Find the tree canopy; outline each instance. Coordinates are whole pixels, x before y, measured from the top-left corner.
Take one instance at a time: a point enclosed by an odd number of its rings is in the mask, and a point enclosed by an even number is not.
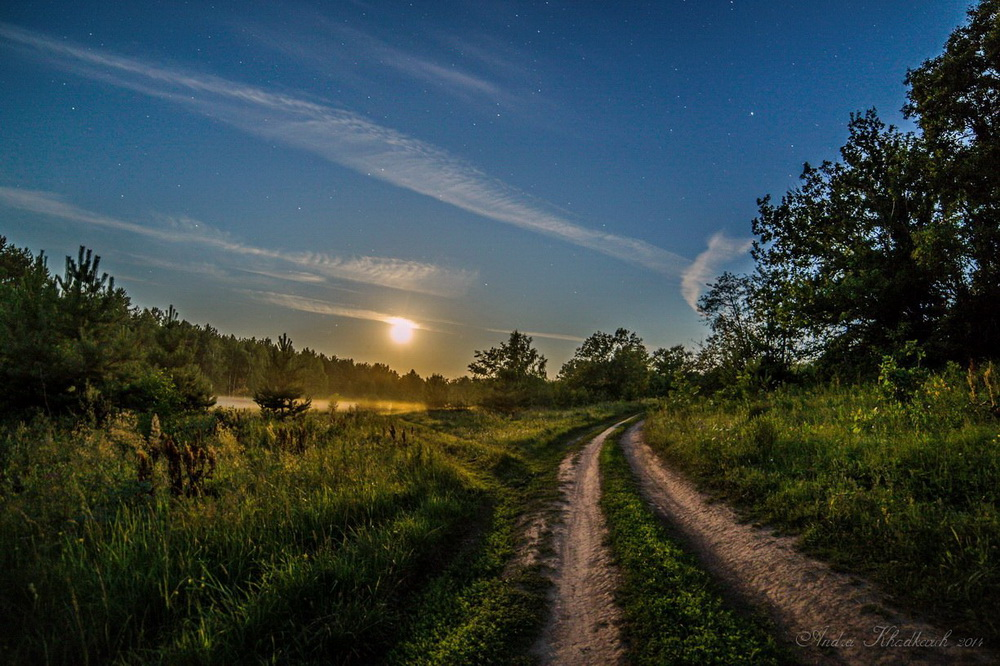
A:
[[[756,364],[776,370],[807,362],[822,370],[871,375],[882,359],[911,344],[918,347],[929,365],[995,358],[1000,351],[1000,160],[1000,0],[983,0],[969,12],[968,23],[952,33],[943,54],[908,72],[909,102],[904,111],[918,123],[919,132],[903,132],[882,122],[874,110],[852,115],[839,160],[804,166],[799,184],[776,203],[768,196],[758,200],[759,214],[753,221],[755,270],[750,276],[721,276],[699,304],[713,331],[704,356],[735,375]]]
[[[519,408],[538,401],[542,398],[547,377],[545,370],[547,360],[533,346],[531,337],[514,330],[507,341],[496,347],[474,352],[474,360],[468,367],[474,378],[488,384],[489,394],[487,400],[492,406],[501,409],[512,409]]]
[[[586,339],[560,371],[559,377],[570,391],[580,393],[592,400],[608,400],[635,399],[646,394],[650,378],[650,358],[641,338],[634,333],[620,327],[613,335],[598,331]]]

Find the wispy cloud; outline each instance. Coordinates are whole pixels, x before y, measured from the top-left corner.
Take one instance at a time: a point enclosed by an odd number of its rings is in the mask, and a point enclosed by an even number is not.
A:
[[[345,258],[310,252],[293,252],[255,247],[241,242],[205,224],[189,218],[164,218],[173,225],[169,228],[149,227],[83,209],[68,203],[51,193],[0,186],[0,202],[16,208],[85,224],[127,232],[162,241],[197,245],[229,254],[258,259],[263,262],[279,262],[294,266],[296,271],[286,275],[286,279],[302,281],[314,276],[324,280],[330,278],[442,296],[456,296],[464,293],[476,278],[476,272],[445,269],[434,265],[392,258],[363,256]]]
[[[584,341],[584,338],[577,336],[555,333],[549,333],[529,331],[519,331],[522,333],[533,338],[537,337],[541,338],[558,340],[576,342],[580,343]],[[502,329],[488,328],[487,331],[497,333],[508,334],[512,331]]]
[[[287,30],[277,30],[268,25],[246,23],[242,26],[267,47],[289,56],[296,60],[329,72],[333,63],[344,60],[347,53],[353,63],[362,58],[371,67],[392,69],[405,76],[439,88],[448,93],[463,98],[477,97],[491,104],[501,100],[512,104],[515,99],[496,82],[450,63],[446,65],[427,57],[403,50],[367,32],[332,21],[319,12],[305,11],[299,18],[303,25],[295,39],[290,39]],[[361,80],[355,68],[339,68],[338,77]]]
[[[123,259],[125,263],[146,269],[155,268],[188,275],[199,275],[221,281],[230,279],[230,273],[216,263],[198,262],[178,262],[142,254],[124,252],[119,254],[118,258]],[[146,277],[141,281],[149,281]],[[131,279],[137,279],[133,275]]]
[[[366,309],[361,309],[309,298],[294,295],[270,292],[250,291],[244,291],[245,294],[258,301],[292,310],[311,313],[387,323],[392,323],[400,318],[397,316]]]
[[[326,282],[326,279],[321,276],[311,273],[288,271],[280,272],[276,271],[256,270],[241,268],[239,270],[246,273],[282,280],[311,284],[321,284]]]
[[[752,239],[735,239],[726,237],[722,232],[718,232],[709,239],[708,246],[683,273],[681,285],[682,295],[691,308],[698,311],[697,302],[706,285],[717,276],[718,270],[721,266],[747,252],[752,245]]]
[[[435,146],[374,123],[357,114],[312,101],[248,86],[210,75],[194,75],[91,49],[85,49],[7,24],[0,24],[0,36],[47,57],[54,65],[123,87],[168,100],[253,134],[311,152],[337,164],[490,219],[552,237],[674,278],[690,268],[690,260],[642,240],[586,228],[553,211],[551,207]]]

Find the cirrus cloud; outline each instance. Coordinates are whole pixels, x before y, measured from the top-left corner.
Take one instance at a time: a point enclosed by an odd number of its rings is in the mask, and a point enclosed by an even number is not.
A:
[[[191,74],[98,50],[81,47],[12,25],[0,23],[0,37],[49,61],[52,65],[101,81],[172,102],[254,135],[316,154],[329,161],[397,186],[435,199],[478,216],[548,236],[674,278],[689,270],[691,262],[686,258],[642,240],[597,230],[575,223],[542,202],[436,146],[375,123],[358,114],[317,102],[277,93],[206,74]]]
[[[736,239],[726,237],[722,232],[718,232],[709,239],[707,249],[700,254],[682,274],[681,288],[684,299],[693,310],[698,311],[697,303],[699,298],[708,282],[716,277],[720,267],[726,263],[746,253],[752,245],[753,239]]]

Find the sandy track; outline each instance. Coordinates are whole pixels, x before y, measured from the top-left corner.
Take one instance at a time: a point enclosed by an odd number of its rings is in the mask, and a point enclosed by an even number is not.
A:
[[[623,663],[625,652],[620,633],[621,614],[613,599],[618,580],[618,574],[605,543],[606,528],[599,504],[600,491],[599,453],[606,438],[618,425],[609,428],[589,442],[582,451],[563,460],[558,474],[563,495],[561,520],[553,529],[553,545],[555,554],[548,563],[553,569],[554,593],[550,618],[532,652],[545,664],[564,664],[568,665],[593,664],[610,665]]]
[[[642,440],[641,423],[630,428],[622,438],[622,446],[646,499],[694,550],[704,566],[725,584],[741,602],[766,610],[779,628],[778,639],[790,644],[795,654],[808,664],[921,664],[994,663],[994,657],[958,645],[960,637],[889,608],[885,601],[870,584],[838,572],[798,551],[793,538],[777,536],[771,531],[741,523],[732,509],[720,503],[713,503],[688,480],[665,466],[656,454]],[[916,636],[925,642],[947,638],[946,647],[907,647],[903,642]]]

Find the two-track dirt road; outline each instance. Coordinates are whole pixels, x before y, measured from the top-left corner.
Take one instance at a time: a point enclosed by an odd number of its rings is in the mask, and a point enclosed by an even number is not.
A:
[[[803,664],[992,664],[997,656],[958,645],[960,637],[891,608],[873,586],[853,576],[833,571],[830,567],[799,552],[793,539],[743,523],[731,509],[699,492],[691,482],[665,465],[643,441],[641,423],[630,427],[620,441],[647,502],[709,570],[736,603],[765,612],[776,625],[778,637]],[[605,543],[606,529],[600,506],[599,452],[614,425],[586,444],[580,452],[567,456],[560,468],[561,491],[560,520],[545,527],[553,532],[552,554],[539,558],[551,567],[554,587],[550,618],[532,652],[545,664],[624,664],[627,652],[621,636],[621,613],[614,600],[618,574]]]

